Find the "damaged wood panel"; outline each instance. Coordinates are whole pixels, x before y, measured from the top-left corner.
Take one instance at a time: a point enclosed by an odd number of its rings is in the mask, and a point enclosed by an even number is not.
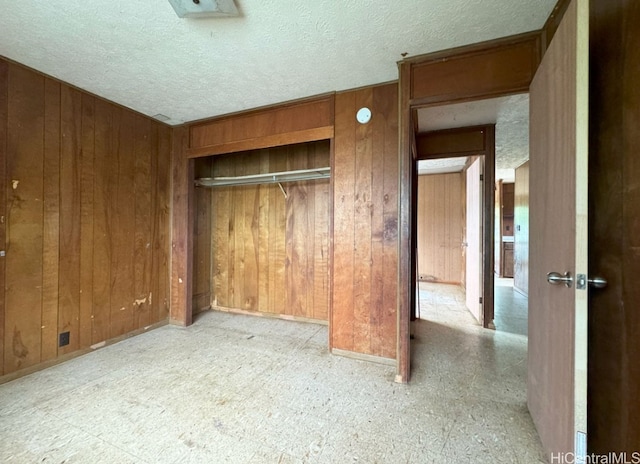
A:
[[[332,348],[389,358],[395,358],[396,348],[397,246],[397,176],[398,172],[397,141],[397,84],[390,84],[336,94],[336,111],[333,188],[334,208],[334,254],[332,274],[332,313],[330,344]],[[368,124],[359,125],[354,116],[361,106],[368,106],[374,115]]]
[[[320,250],[321,256],[315,256],[317,237],[328,237],[328,205],[323,206],[327,218],[316,223],[318,201],[327,201],[329,182],[323,181],[294,182],[282,184],[283,192],[277,184],[266,184],[215,188],[211,190],[212,212],[212,258],[213,302],[217,307],[296,316],[305,318],[326,320],[328,312],[328,298],[315,299],[314,276],[326,271],[328,264],[328,252]],[[214,176],[243,175],[325,166],[329,165],[329,141],[324,141],[213,157]],[[318,231],[318,224],[325,229]]]
[[[81,139],[81,92],[64,85],[61,88],[61,150],[60,173],[60,255],[59,270],[60,274],[58,307],[58,333],[69,332],[69,345],[59,347],[59,355],[79,349],[80,271],[80,161]]]
[[[5,329],[5,360],[4,373],[10,373],[39,363],[41,355],[41,334],[43,239],[43,208],[44,94],[44,78],[21,67],[9,65],[7,157],[7,215],[6,258]]]
[[[135,115],[135,135],[133,147],[134,167],[135,217],[134,255],[134,299],[133,303],[134,323],[134,329],[140,329],[150,324],[151,305],[153,297],[151,289],[152,249],[152,223],[153,213],[151,209],[152,201],[151,167],[152,149],[151,144],[152,140],[151,133],[152,128],[150,119]]]
[[[42,306],[41,357],[42,362],[58,357],[58,317],[60,238],[60,147],[61,143],[60,130],[60,107],[61,101],[60,84],[51,80],[45,80],[44,172],[43,201],[44,213],[43,258]]]

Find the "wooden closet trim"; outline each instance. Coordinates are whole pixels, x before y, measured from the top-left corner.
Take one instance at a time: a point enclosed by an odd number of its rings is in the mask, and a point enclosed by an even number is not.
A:
[[[188,125],[189,139],[186,157],[192,158],[231,153],[329,139],[333,138],[334,130],[334,93],[322,96],[259,109],[226,116]]]

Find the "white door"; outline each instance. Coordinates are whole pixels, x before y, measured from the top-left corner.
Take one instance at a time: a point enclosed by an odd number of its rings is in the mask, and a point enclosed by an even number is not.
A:
[[[577,289],[578,274],[587,275],[587,240],[588,98],[588,0],[573,0],[568,9],[532,82],[530,92],[530,236],[528,406],[543,444],[548,453],[582,452],[586,442],[587,321],[587,289]],[[558,273],[549,277],[550,272]]]
[[[483,159],[478,157],[467,169],[466,178],[466,272],[465,276],[466,306],[480,324],[483,325],[483,306],[480,302],[483,287],[482,272],[482,185],[481,179]]]

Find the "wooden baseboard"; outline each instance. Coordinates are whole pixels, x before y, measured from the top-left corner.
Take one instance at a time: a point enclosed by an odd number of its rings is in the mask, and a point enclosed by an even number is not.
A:
[[[333,348],[330,352],[335,355],[371,362],[395,367],[397,364],[397,360],[392,358],[386,358],[373,355],[366,354],[354,352]]]
[[[217,306],[212,305],[210,310],[215,311],[232,313],[246,315],[261,317],[281,319],[294,321],[298,322],[302,322],[313,323],[323,325],[328,325],[328,320],[321,320],[303,317],[276,313],[269,313],[257,311],[252,311],[244,310],[236,308],[232,308]]]

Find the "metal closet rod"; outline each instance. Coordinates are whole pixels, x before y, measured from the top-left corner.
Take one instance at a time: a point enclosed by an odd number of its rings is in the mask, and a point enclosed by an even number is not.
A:
[[[289,171],[250,175],[229,177],[200,178],[195,180],[195,185],[202,187],[215,187],[239,185],[251,185],[290,182],[330,178],[330,167],[317,168]]]

